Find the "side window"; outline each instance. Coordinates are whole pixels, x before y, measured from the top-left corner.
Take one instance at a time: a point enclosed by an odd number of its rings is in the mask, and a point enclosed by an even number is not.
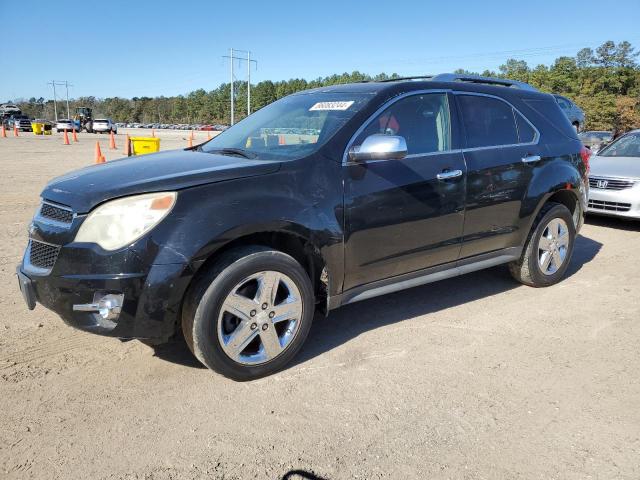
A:
[[[467,147],[471,148],[518,144],[518,138],[513,108],[506,103],[495,98],[473,95],[462,94],[457,96],[461,110],[467,138]]]
[[[516,123],[518,131],[519,143],[532,143],[535,139],[536,133],[534,129],[524,118],[520,113],[514,112],[516,119]]]
[[[451,135],[449,107],[446,94],[435,94],[412,95],[395,102],[375,118],[356,138],[354,145],[361,145],[365,138],[373,134],[382,134],[403,136],[407,142],[408,154],[420,154],[451,150]]]

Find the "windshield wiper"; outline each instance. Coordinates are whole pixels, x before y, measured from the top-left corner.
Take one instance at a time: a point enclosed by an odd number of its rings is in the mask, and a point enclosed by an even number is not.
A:
[[[208,153],[215,153],[223,155],[238,156],[249,159],[254,159],[258,156],[255,153],[247,151],[243,149],[239,148],[222,148],[220,149],[208,150],[207,154]]]

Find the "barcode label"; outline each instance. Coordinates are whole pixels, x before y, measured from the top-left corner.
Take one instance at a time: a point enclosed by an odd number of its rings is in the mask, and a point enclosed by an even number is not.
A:
[[[334,110],[343,111],[348,109],[352,104],[353,106],[354,101],[335,101],[331,102],[319,102],[313,105],[308,111],[319,111]]]

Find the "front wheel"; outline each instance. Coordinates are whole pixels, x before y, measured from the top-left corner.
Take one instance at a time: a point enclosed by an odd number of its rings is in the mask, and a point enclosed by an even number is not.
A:
[[[296,260],[287,254],[266,247],[252,246],[233,250],[227,253],[204,275],[190,288],[183,308],[182,326],[185,339],[192,352],[204,365],[215,371],[235,380],[248,380],[272,374],[290,362],[299,350],[307,337],[314,315],[314,296],[311,282],[306,272]]]
[[[567,270],[573,251],[576,233],[573,216],[566,206],[555,203],[549,203],[542,208],[537,218],[526,244],[520,260],[509,265],[512,276],[521,283],[536,287],[543,287],[552,285],[560,281]]]

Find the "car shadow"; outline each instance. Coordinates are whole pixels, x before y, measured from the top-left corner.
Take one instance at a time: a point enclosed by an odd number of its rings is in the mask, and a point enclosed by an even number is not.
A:
[[[621,230],[640,232],[640,220],[628,219],[617,217],[600,216],[592,215],[587,215],[585,222],[590,225],[599,226],[610,228],[613,228]]]
[[[408,319],[441,311],[483,298],[500,294],[516,288],[531,288],[523,286],[514,280],[509,273],[507,266],[503,265],[444,280],[345,306],[332,312],[325,318],[317,314],[308,338],[300,353],[292,363],[291,367],[305,362],[343,344],[365,332],[397,323]],[[574,275],[586,264],[593,260],[601,248],[603,244],[579,234],[576,241],[571,262],[565,275],[565,279]]]
[[[166,361],[180,365],[193,368],[202,369],[206,368],[192,353],[189,349],[183,337],[181,335],[172,339],[167,343],[155,346],[153,346],[154,356]]]
[[[316,314],[309,336],[300,353],[287,368],[294,367],[343,344],[365,332],[396,323],[411,318],[441,311],[483,298],[497,295],[516,288],[525,288],[510,277],[507,267],[503,265],[383,296],[345,306],[332,312],[325,318],[320,314]],[[194,368],[205,368],[191,353],[182,337],[165,344],[154,347],[154,356],[170,362]],[[587,263],[594,259],[603,244],[579,234],[574,247],[573,255],[565,279],[574,275]]]

